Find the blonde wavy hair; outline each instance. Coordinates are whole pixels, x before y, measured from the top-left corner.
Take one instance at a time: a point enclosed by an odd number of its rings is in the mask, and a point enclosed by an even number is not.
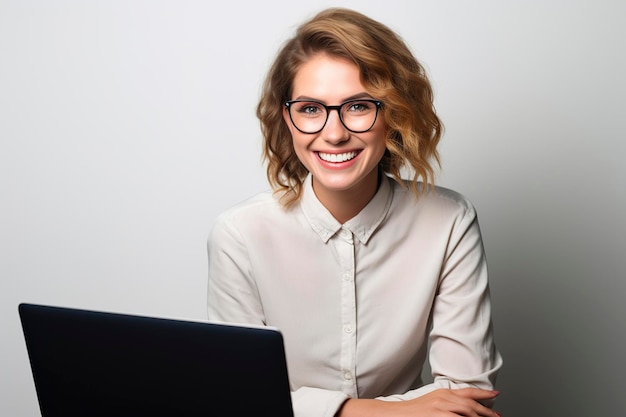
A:
[[[286,101],[291,99],[293,81],[300,66],[313,56],[320,53],[346,59],[356,64],[360,71],[361,82],[368,92],[383,103],[381,110],[386,124],[386,150],[378,168],[404,186],[401,174],[404,167],[414,174],[410,186],[417,197],[420,189],[417,182],[421,179],[427,185],[434,185],[435,168],[441,164],[437,147],[444,127],[435,112],[433,101],[433,91],[423,66],[418,62],[404,42],[396,33],[383,24],[355,11],[342,8],[330,8],[319,13],[297,29],[296,34],[283,45],[268,73],[262,89],[257,111],[264,140],[263,158],[267,165],[267,177],[275,192],[284,192],[281,198],[282,205],[290,207],[301,198],[302,185],[308,171],[296,156],[290,132],[282,114]]]

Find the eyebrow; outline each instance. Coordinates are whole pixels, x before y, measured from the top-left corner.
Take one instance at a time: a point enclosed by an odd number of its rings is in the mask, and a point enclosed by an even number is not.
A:
[[[363,99],[374,99],[370,94],[365,92],[362,92],[348,97],[342,100],[342,103],[345,102],[352,100]],[[295,100],[309,100],[326,104],[328,104],[324,101],[310,96],[300,95],[302,96],[298,96]]]

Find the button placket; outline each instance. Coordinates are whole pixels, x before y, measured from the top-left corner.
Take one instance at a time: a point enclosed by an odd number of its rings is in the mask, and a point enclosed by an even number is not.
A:
[[[340,366],[343,377],[344,392],[354,397],[358,396],[355,373],[356,331],[356,295],[354,275],[355,273],[355,261],[354,240],[352,234],[349,230],[342,228],[335,242],[340,261],[342,278],[341,293],[341,317],[342,321],[341,354]]]

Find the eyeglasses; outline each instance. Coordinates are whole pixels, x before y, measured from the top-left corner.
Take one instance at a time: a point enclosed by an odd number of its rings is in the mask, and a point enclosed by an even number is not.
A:
[[[328,106],[318,101],[312,100],[293,100],[285,102],[285,107],[287,108],[291,121],[298,131],[307,134],[313,134],[318,133],[325,127],[331,110],[336,110],[343,126],[348,130],[354,133],[362,133],[371,129],[375,124],[379,110],[383,103],[373,99],[356,99],[347,101],[338,106]]]

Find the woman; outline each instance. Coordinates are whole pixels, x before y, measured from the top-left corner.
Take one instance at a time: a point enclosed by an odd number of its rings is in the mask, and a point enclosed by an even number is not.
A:
[[[475,210],[462,195],[433,185],[434,166],[439,160],[436,148],[443,128],[434,111],[431,87],[424,71],[400,38],[386,26],[352,10],[326,9],[300,27],[295,36],[282,47],[267,77],[257,111],[262,127],[267,174],[274,191],[260,194],[220,215],[209,238],[208,312],[211,320],[275,326],[284,334],[295,416],[497,416],[489,407],[498,393],[492,389],[502,361],[493,341],[486,262]],[[423,386],[421,374],[427,351],[435,382]],[[401,179],[401,169],[412,172],[412,180]]]

